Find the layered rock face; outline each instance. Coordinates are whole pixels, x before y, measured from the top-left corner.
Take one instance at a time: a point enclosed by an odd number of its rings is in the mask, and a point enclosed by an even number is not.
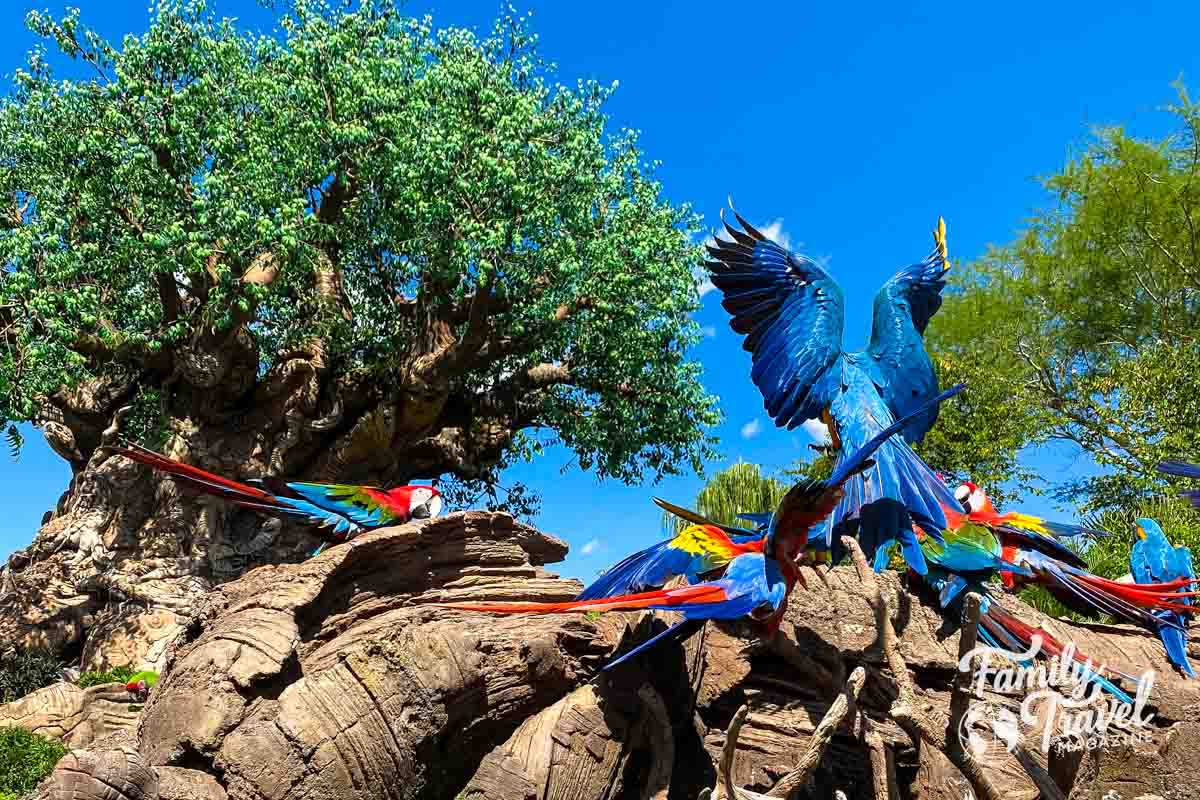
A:
[[[74,748],[86,748],[94,742],[121,731],[131,729],[136,725],[141,707],[137,706],[124,685],[119,683],[105,684],[82,689],[70,683],[57,683],[8,704],[0,705],[0,727],[11,726],[23,728],[39,735],[60,739],[68,746]]]
[[[806,574],[809,588],[795,591],[781,634],[766,644],[736,624],[711,624],[684,646],[667,646],[596,680],[600,664],[660,629],[670,615],[626,614],[503,617],[431,607],[429,602],[461,600],[567,600],[582,587],[542,569],[565,555],[565,543],[499,514],[472,512],[370,533],[300,564],[262,567],[201,597],[164,655],[164,672],[129,739],[96,743],[64,762],[42,789],[43,796],[124,800],[185,797],[239,800],[615,800],[619,798],[691,799],[715,787],[727,730],[739,707],[749,708],[728,769],[734,786],[763,794],[795,766],[852,670],[863,665],[867,676],[854,713],[836,732],[800,798],[880,797],[956,800],[971,796],[963,778],[941,753],[917,744],[887,715],[897,691],[879,649],[874,614],[851,567]],[[1200,797],[1199,686],[1171,672],[1155,639],[1134,630],[1043,621],[1017,601],[1005,605],[1103,662],[1158,670],[1146,742],[1085,752],[1032,755],[1070,798]],[[946,714],[958,651],[957,629],[886,573],[880,579],[923,705]],[[989,754],[984,769],[1003,796],[1031,800],[1040,794],[1028,770],[1002,750]],[[881,742],[886,759],[873,759],[865,729]]]

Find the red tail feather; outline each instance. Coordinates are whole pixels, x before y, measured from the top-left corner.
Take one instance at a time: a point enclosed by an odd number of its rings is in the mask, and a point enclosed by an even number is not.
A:
[[[1150,588],[1156,586],[1178,588],[1194,582],[1187,579],[1166,584],[1127,584],[1093,576],[1082,576],[1077,576],[1084,582],[1115,595],[1132,604],[1144,607],[1175,611],[1181,613],[1195,613],[1197,608],[1185,604],[1172,602],[1174,599],[1200,596],[1200,592],[1184,592]]]
[[[173,460],[154,452],[134,445],[131,449],[117,449],[117,453],[136,462],[181,479],[190,486],[200,491],[236,502],[246,500],[262,504],[278,505],[278,500],[269,492],[210,473],[196,467]]]
[[[540,614],[567,613],[582,611],[609,611],[634,610],[656,605],[684,606],[693,604],[722,602],[728,598],[724,589],[721,585],[707,584],[697,585],[632,594],[614,597],[556,603],[519,602],[511,603],[431,603],[435,606],[470,611],[511,614],[521,613]]]
[[[997,604],[992,603],[987,613],[991,615],[1011,633],[1017,637],[1027,646],[1031,645],[1033,636],[1039,636],[1042,640],[1041,650],[1052,656],[1061,656],[1066,650],[1065,646],[1042,628],[1035,628],[1025,623],[1008,613]],[[1082,664],[1090,661],[1093,669],[1099,669],[1099,663],[1076,649],[1073,653],[1073,660]],[[1098,670],[1103,673],[1110,670]]]

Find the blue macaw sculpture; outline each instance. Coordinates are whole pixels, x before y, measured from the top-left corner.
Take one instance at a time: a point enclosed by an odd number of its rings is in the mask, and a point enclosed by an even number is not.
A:
[[[904,269],[887,282],[874,298],[872,334],[866,349],[852,353],[842,351],[843,293],[831,276],[813,260],[785,249],[752,227],[734,211],[742,231],[723,223],[733,242],[716,238],[707,263],[714,286],[720,291],[734,331],[746,337],[742,346],[754,356],[751,377],[763,396],[765,408],[777,426],[793,429],[809,419],[821,419],[829,428],[839,463],[896,420],[919,411],[875,456],[876,465],[846,484],[846,494],[826,525],[826,542],[832,544],[836,534],[852,533],[857,519],[858,539],[878,570],[886,566],[889,546],[898,541],[907,562],[920,575],[928,570],[912,525],[913,521],[939,542],[946,522],[942,507],[959,507],[953,493],[908,446],[919,442],[937,419],[937,407],[920,410],[939,391],[933,365],[924,347],[923,334],[930,319],[939,307],[948,267],[944,220],[939,219],[934,250],[925,260]]]
[[[838,503],[848,480],[873,464],[870,459],[910,421],[906,416],[893,422],[840,462],[827,481],[805,480],[791,486],[772,515],[764,536],[755,542],[733,543],[727,529],[685,510],[683,517],[696,523],[672,539],[647,548],[622,561],[573,601],[557,603],[466,602],[436,603],[432,605],[468,611],[547,614],[646,609],[682,612],[684,619],[604,666],[606,672],[640,653],[668,641],[681,641],[699,630],[707,620],[749,617],[770,639],[779,629],[790,593],[797,582],[804,583],[796,559],[806,545],[810,531],[823,521]],[[931,399],[913,413],[922,413],[966,388],[962,383]],[[658,589],[675,577],[699,578],[708,572],[720,572],[711,578],[680,587]]]
[[[1137,584],[1165,583],[1186,579],[1195,580],[1190,550],[1185,546],[1172,547],[1157,522],[1148,518],[1138,518],[1135,530],[1137,539],[1130,553],[1130,570]],[[1163,622],[1156,628],[1170,661],[1189,677],[1197,677],[1186,656],[1187,630],[1187,616],[1176,610],[1159,610],[1152,613]],[[1180,597],[1179,603],[1183,605],[1192,606],[1192,597]]]

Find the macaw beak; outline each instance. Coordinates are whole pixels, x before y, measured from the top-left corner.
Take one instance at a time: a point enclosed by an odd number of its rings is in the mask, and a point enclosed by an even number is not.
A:
[[[413,508],[411,512],[411,517],[415,519],[431,519],[438,516],[442,507],[442,499],[439,495],[435,495],[423,503]]]

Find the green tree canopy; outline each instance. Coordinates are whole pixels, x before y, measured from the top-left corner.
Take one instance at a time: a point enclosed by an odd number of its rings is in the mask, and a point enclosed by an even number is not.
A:
[[[82,25],[76,11],[59,20],[31,12],[29,27],[89,70],[89,78],[57,80],[41,50],[32,54],[0,112],[0,422],[32,420],[71,428],[63,454],[81,466],[116,408],[133,401],[144,433],[165,417],[186,417],[209,428],[242,424],[255,408],[287,418],[313,450],[330,450],[342,476],[394,467],[391,478],[447,473],[465,480],[490,480],[507,459],[538,450],[523,431],[546,429],[578,454],[580,467],[625,480],[701,467],[713,443],[704,430],[719,418],[685,352],[700,337],[694,321],[698,218],[686,207],[666,201],[632,130],[609,131],[602,108],[613,90],[589,81],[561,87],[534,53],[535,39],[519,19],[502,19],[488,39],[403,16],[396,1],[376,0],[349,11],[297,0],[281,15],[279,36],[256,35],[208,13],[201,2],[164,3],[146,33],[112,45]]]
[[[1020,469],[1015,456],[1022,447],[1060,440],[1078,446],[1109,471],[1098,477],[1074,481],[1058,476],[1041,476],[1068,496],[1086,498],[1091,508],[1126,506],[1162,489],[1154,465],[1164,458],[1200,458],[1200,256],[1200,112],[1181,89],[1179,103],[1169,108],[1177,129],[1163,140],[1140,139],[1119,128],[1099,129],[1080,155],[1042,183],[1053,200],[1012,244],[997,248],[962,270],[944,306],[931,325],[929,338],[947,377],[969,380],[972,387],[962,402],[946,407],[923,453],[931,462],[967,472],[990,484],[1011,479],[1029,486],[1032,476]]]
[[[740,513],[773,512],[791,485],[764,474],[760,465],[738,462],[712,476],[697,495],[692,508],[712,521],[725,525],[754,528],[748,521],[736,519]],[[673,535],[690,524],[664,510],[662,518],[664,532],[668,535]]]

